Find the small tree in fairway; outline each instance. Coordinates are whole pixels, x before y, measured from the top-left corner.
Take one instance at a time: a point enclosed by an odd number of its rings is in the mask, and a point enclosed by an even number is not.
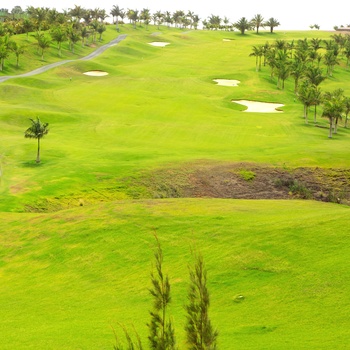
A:
[[[37,116],[36,120],[30,119],[32,123],[32,124],[25,132],[25,138],[30,138],[37,139],[37,152],[36,163],[40,163],[40,141],[49,131],[48,127],[49,123],[42,123],[39,118]]]

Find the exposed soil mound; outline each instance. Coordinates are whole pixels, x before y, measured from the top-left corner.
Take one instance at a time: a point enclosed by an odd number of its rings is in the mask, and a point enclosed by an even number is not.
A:
[[[153,197],[203,197],[249,199],[289,199],[293,198],[304,199],[310,199],[322,201],[350,204],[350,170],[346,169],[296,168],[292,169],[243,163],[237,164],[211,165],[197,165],[181,169],[165,170],[155,173],[144,183],[151,191]]]

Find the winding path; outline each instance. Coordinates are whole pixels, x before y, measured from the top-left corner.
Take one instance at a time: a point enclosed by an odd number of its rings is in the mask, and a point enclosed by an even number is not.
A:
[[[0,79],[0,83],[13,78],[18,78],[27,77],[43,73],[50,69],[67,63],[70,62],[81,60],[89,60],[96,57],[102,53],[109,48],[117,44],[121,41],[125,39],[127,35],[125,34],[121,34],[123,35],[120,35],[115,39],[104,45],[98,48],[94,51],[88,55],[84,57],[79,59],[69,60],[65,60],[46,65],[46,66],[41,67],[29,72],[20,75],[8,76],[1,76]]]

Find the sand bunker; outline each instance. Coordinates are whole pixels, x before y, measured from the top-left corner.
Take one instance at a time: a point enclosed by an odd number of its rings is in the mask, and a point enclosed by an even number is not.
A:
[[[171,43],[163,42],[153,42],[149,43],[150,45],[159,47],[163,47],[170,44]]]
[[[230,39],[223,39],[223,42],[230,42],[232,40]]]
[[[215,79],[212,81],[217,82],[218,85],[225,86],[229,86],[233,87],[232,86],[236,87],[241,82],[237,80],[220,79]]]
[[[94,71],[88,71],[83,73],[84,75],[93,76],[105,76],[109,74],[110,73],[108,73],[104,71],[96,70],[92,70]]]
[[[243,100],[234,100],[231,102],[233,102],[244,105],[245,106],[249,108],[243,112],[248,112],[269,113],[282,113],[282,111],[279,111],[275,109],[284,106],[283,104],[273,103],[269,103],[253,101]]]

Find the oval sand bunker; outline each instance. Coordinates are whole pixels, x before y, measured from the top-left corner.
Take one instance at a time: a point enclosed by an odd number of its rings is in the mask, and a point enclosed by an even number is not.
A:
[[[92,70],[94,71],[88,71],[83,73],[84,75],[93,76],[105,76],[109,74],[110,73],[108,73],[104,71],[96,70]]]
[[[152,42],[148,44],[150,45],[159,47],[163,47],[170,44],[171,43],[163,42]]]
[[[247,112],[268,113],[282,113],[282,111],[279,111],[275,109],[284,106],[283,104],[273,103],[260,102],[256,101],[240,100],[233,100],[232,102],[240,104],[246,106],[247,108],[248,109],[243,112]]]
[[[237,87],[240,82],[239,80],[235,80],[221,79],[214,79],[213,81],[217,83],[217,85],[226,86]]]

